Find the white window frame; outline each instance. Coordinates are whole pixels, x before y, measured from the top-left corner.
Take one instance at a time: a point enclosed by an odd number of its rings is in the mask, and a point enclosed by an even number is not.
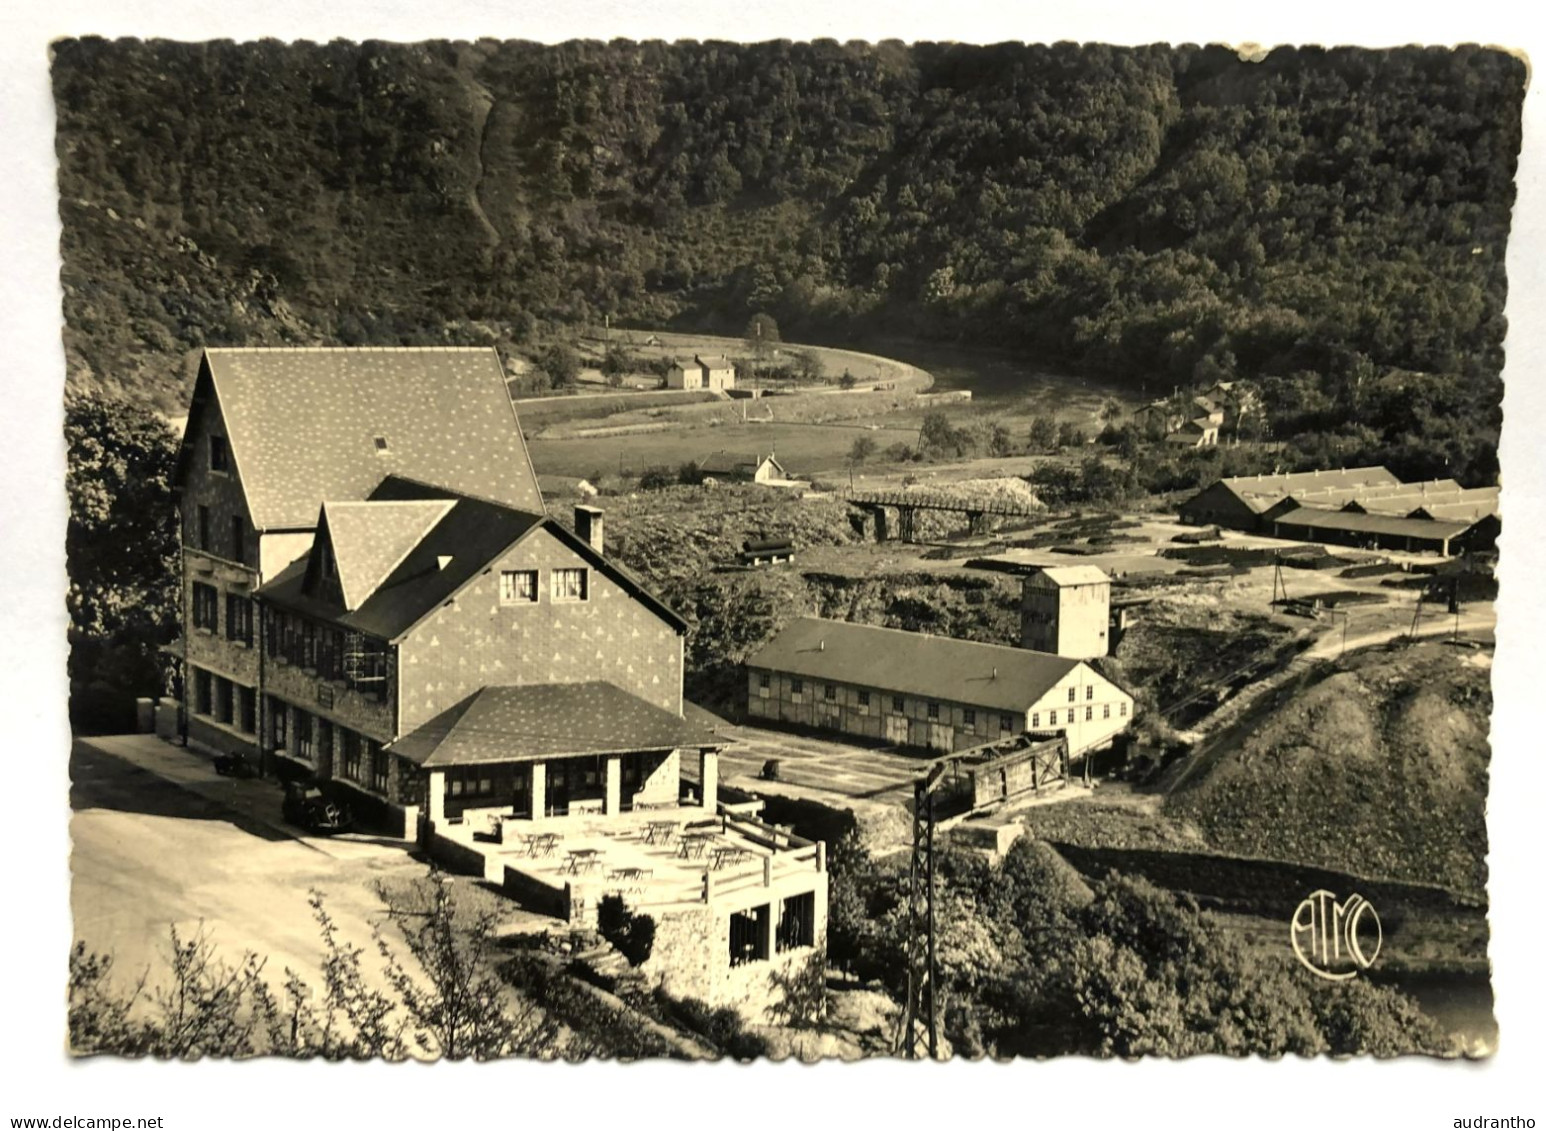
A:
[[[589,569],[585,567],[554,568],[551,572],[551,599],[558,603],[577,603],[587,601],[589,594]],[[578,578],[578,595],[573,595],[568,592],[571,588],[569,581]]]
[[[540,582],[538,571],[533,569],[501,570],[499,584],[499,601],[502,606],[515,606],[538,603],[540,598]]]

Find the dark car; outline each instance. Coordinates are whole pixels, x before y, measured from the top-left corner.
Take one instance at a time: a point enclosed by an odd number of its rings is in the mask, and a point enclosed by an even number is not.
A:
[[[286,821],[312,834],[325,835],[346,832],[353,826],[353,818],[346,804],[328,796],[316,783],[293,781],[286,783],[282,814]]]
[[[231,752],[218,755],[214,758],[214,767],[218,775],[241,778],[252,778],[255,773],[253,767],[241,752]]]

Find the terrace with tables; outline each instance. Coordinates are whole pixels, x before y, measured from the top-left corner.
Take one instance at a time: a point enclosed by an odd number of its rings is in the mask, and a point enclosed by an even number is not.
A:
[[[589,922],[604,895],[619,894],[633,910],[699,907],[777,887],[782,889],[825,870],[825,844],[804,839],[730,806],[709,817],[700,805],[645,809],[609,816],[583,814],[534,822],[497,818],[481,829],[466,823],[437,830],[437,836],[463,850],[463,860],[470,866],[469,852],[478,855],[484,876],[533,909],[573,922]]]

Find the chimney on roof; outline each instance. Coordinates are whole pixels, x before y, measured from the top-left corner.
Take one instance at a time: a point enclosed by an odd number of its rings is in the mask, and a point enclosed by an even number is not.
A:
[[[598,554],[604,553],[604,526],[603,519],[604,513],[601,508],[583,504],[576,504],[574,514],[574,532]]]
[[[818,650],[824,652],[825,648],[825,643],[824,639],[819,641]]]
[[[998,669],[995,665],[992,669],[991,679],[996,680],[998,676]]]

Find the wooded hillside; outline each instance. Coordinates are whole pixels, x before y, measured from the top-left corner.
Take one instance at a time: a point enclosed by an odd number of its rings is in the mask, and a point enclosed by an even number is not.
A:
[[[680,43],[183,44],[74,40],[55,47],[69,380],[170,407],[181,401],[184,352],[203,344],[492,342],[518,354],[555,326],[602,318],[740,331],[752,310],[773,313],[790,340],[888,332],[1016,346],[1051,366],[1163,385],[1213,377],[1310,374],[1334,390],[1389,370],[1439,374],[1496,411],[1503,336],[1504,264],[1526,68],[1523,61],[1493,50],[1280,50],[1254,65],[1221,48]]]

